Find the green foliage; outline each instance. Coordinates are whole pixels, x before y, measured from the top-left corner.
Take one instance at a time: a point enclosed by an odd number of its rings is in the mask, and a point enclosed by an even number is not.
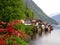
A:
[[[13,28],[16,30],[23,30],[25,33],[25,25],[23,24],[16,24],[18,25],[13,25]]]
[[[34,14],[32,10],[28,8],[26,8],[26,13],[25,11],[26,15],[26,18],[33,19],[34,19]]]
[[[33,12],[29,9],[27,9],[26,4],[25,6],[24,0],[0,0],[0,20],[4,21],[9,22],[16,19],[26,19],[27,15],[26,17],[27,13],[29,16],[29,18],[33,18],[34,16],[33,17]]]
[[[25,19],[26,15],[25,17],[25,5],[23,1],[24,0],[0,0],[0,19],[3,21],[9,22],[9,21],[17,19]]]
[[[29,19],[33,19],[34,18],[34,14],[32,10],[26,7],[25,2],[24,4],[24,0],[0,0],[0,21],[3,21],[4,23],[4,21],[8,23],[9,22],[13,21],[14,20],[18,20],[23,19],[23,20],[27,18],[28,16]],[[6,45],[19,44],[24,45],[28,45],[27,41],[26,40],[19,37],[17,37],[13,35],[10,37],[9,36],[9,40],[7,37],[6,41],[9,43]],[[33,26],[26,26],[23,24],[15,24],[17,25],[13,25],[13,28],[17,30],[23,30],[23,32],[25,32],[27,34],[32,35],[32,34],[31,30]],[[2,26],[4,27],[5,29],[7,25],[7,24]],[[24,37],[23,36],[23,38],[24,38]],[[14,43],[14,41],[15,41],[15,42]]]
[[[33,29],[33,26],[32,25],[28,25],[20,24],[16,24],[18,25],[13,25],[13,28],[17,30],[21,30],[30,35],[32,35],[33,34],[31,30]]]
[[[31,25],[26,25],[25,28],[25,32],[30,35],[33,35],[33,32],[31,31],[33,28],[33,26]]]
[[[6,39],[6,41],[9,43],[6,45],[18,44],[24,45],[28,45],[28,43],[24,40],[20,38],[15,36],[11,36],[10,39]],[[15,41],[15,42],[14,43],[14,41]]]

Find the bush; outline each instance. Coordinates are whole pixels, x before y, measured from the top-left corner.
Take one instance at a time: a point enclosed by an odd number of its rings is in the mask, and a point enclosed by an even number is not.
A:
[[[26,15],[25,17],[25,5],[23,1],[24,0],[0,0],[0,20],[4,21],[9,22],[13,20],[20,19],[25,19]]]
[[[33,26],[31,25],[26,25],[25,28],[25,32],[31,36],[32,34],[33,36],[33,32],[31,31],[33,28]]]
[[[13,26],[14,28],[14,29],[18,30],[22,30],[26,33],[30,35],[33,35],[33,32],[31,31],[33,28],[33,26],[31,25],[26,25],[22,24],[18,24]]]
[[[0,27],[0,44],[3,45],[15,45],[13,44],[19,45],[17,44],[22,45],[28,45],[28,43],[26,39],[30,38],[29,37],[29,35],[27,35],[24,31],[20,30],[14,30],[16,29],[11,26],[13,25],[17,25],[19,23],[11,23],[11,22],[7,24],[6,28]],[[2,23],[1,24],[2,26]]]

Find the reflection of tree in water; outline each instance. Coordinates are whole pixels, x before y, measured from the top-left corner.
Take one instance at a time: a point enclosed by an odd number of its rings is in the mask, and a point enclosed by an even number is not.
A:
[[[34,26],[33,31],[32,39],[37,39],[42,36],[44,35],[48,35],[48,34],[52,32],[50,31],[44,31],[40,28],[35,27]]]
[[[34,26],[33,31],[32,39],[37,39],[38,37],[42,35],[42,33],[41,28],[37,27],[35,27]]]
[[[41,37],[44,31],[44,34],[46,34],[50,33],[53,29],[53,27],[48,23],[43,23],[42,21],[38,20],[35,22],[35,24],[32,31],[33,33],[32,39],[35,39],[39,37],[40,35]],[[42,25],[43,25],[43,26],[42,27]]]

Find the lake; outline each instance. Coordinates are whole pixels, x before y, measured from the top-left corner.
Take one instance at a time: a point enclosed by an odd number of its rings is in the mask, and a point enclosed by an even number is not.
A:
[[[39,36],[37,36],[38,38],[35,39],[30,41],[30,45],[60,45],[60,25],[56,26],[55,26],[53,31],[50,32],[52,33],[44,34],[43,35],[39,37]]]

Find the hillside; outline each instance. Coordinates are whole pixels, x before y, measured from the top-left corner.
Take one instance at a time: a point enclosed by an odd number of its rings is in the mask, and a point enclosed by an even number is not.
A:
[[[46,15],[42,10],[43,9],[41,9],[31,0],[25,0],[26,6],[31,9],[34,13],[35,14],[35,18],[40,19],[44,21],[46,21],[50,23],[51,24],[57,24],[57,22]]]
[[[56,14],[58,15],[51,17],[54,19],[60,24],[60,14]]]

